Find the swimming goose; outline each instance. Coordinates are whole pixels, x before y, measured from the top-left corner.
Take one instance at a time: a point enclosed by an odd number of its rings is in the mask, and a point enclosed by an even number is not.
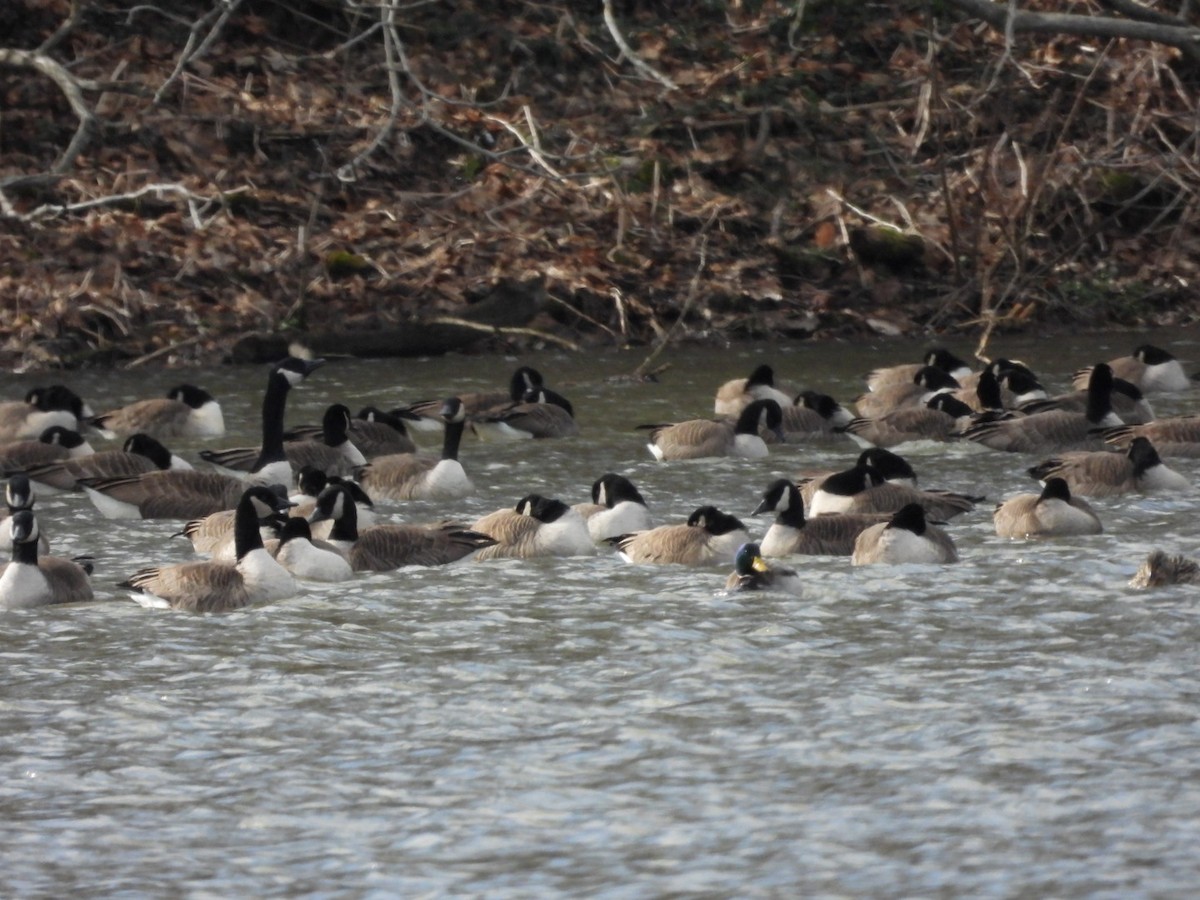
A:
[[[1127,425],[1143,424],[1154,420],[1155,416],[1152,408],[1140,389],[1132,383],[1120,378],[1113,378],[1112,404],[1114,413]],[[1022,402],[1018,408],[1020,412],[1030,415],[1052,410],[1064,410],[1074,412],[1085,412],[1087,408],[1088,394],[1086,390],[1078,390],[1054,396]]]
[[[954,563],[958,561],[958,555],[952,539],[940,528],[928,523],[925,511],[920,504],[907,504],[895,512],[889,521],[870,526],[857,537],[851,558],[851,565],[926,563]]]
[[[1146,493],[1182,491],[1190,486],[1188,479],[1179,473],[1165,466],[1152,443],[1142,436],[1133,439],[1125,454],[1108,451],[1075,452],[1049,459],[1027,470],[1033,478],[1043,481],[1052,477],[1060,477],[1066,481],[1072,494],[1099,497],[1113,496],[1131,492]]]
[[[672,424],[642,425],[637,428],[651,431],[647,447],[657,460],[678,460],[728,456],[748,458],[764,458],[770,453],[759,433],[762,428],[772,431],[781,440],[780,426],[782,421],[781,406],[774,399],[755,400],[744,408],[736,421],[697,419]]]
[[[611,539],[625,561],[636,564],[676,564],[698,566],[729,563],[741,545],[750,541],[747,529],[739,519],[707,504],[694,510],[685,524],[668,525]]]
[[[651,526],[649,513],[642,495],[628,478],[614,473],[606,473],[593,483],[591,491],[592,503],[575,504],[574,509],[583,517],[593,541],[598,542],[636,531],[648,530]]]
[[[917,504],[933,519],[943,521],[973,509],[978,498],[954,492],[921,490],[908,485],[886,480],[879,470],[870,465],[857,464],[851,468],[827,477],[813,493],[809,505],[808,514],[811,519],[830,513],[894,513],[906,505]]]
[[[941,369],[931,366],[923,366],[909,383],[886,384],[873,391],[860,395],[854,402],[859,417],[874,417],[883,415],[899,408],[925,405],[936,393],[956,390],[961,386],[953,377]]]
[[[236,610],[254,603],[289,598],[297,592],[295,578],[265,550],[259,527],[259,520],[286,509],[289,501],[264,486],[253,486],[244,491],[237,503],[235,518],[235,563],[207,561],[143,568],[119,585],[135,591],[134,599],[143,606],[201,612],[220,612]]]
[[[779,479],[769,484],[752,516],[774,511],[778,514],[760,542],[762,555],[769,557],[783,557],[795,555],[850,555],[858,534],[869,526],[888,519],[887,514],[828,514],[806,519],[800,491],[794,483],[786,479]]]
[[[793,404],[793,393],[786,392],[776,387],[773,368],[765,363],[755,368],[749,377],[730,380],[721,385],[717,390],[714,405],[715,415],[733,418],[737,418],[749,403],[759,400],[771,399],[778,403],[782,409]]]
[[[0,517],[0,551],[8,552],[12,550],[11,535],[8,519],[19,510],[32,510],[35,500],[33,485],[24,473],[12,473],[5,487],[5,501],[7,509]],[[40,533],[39,552],[45,554],[49,552],[49,543],[44,533]]]
[[[191,543],[195,552],[219,561],[236,561],[235,536],[237,512],[236,506],[187,521],[180,530],[173,535],[186,537]],[[260,535],[264,541],[274,538],[287,515],[295,511],[294,501],[288,496],[282,484],[267,488],[279,497],[287,500],[287,512],[281,512],[275,508],[257,507],[263,514],[259,520]]]
[[[796,396],[792,403],[782,406],[782,420],[780,429],[785,443],[802,443],[826,439],[841,439],[842,430],[855,417],[831,396],[811,390],[805,390]],[[768,443],[772,442],[774,434],[768,431],[760,434]]]
[[[1178,359],[1164,349],[1143,343],[1128,356],[1120,357],[1107,362],[1116,376],[1132,383],[1145,393],[1177,392],[1190,389],[1191,381]],[[1074,373],[1073,382],[1076,387],[1086,387],[1092,369],[1084,368]]]
[[[367,460],[390,454],[416,452],[416,446],[408,434],[404,416],[385,412],[373,406],[366,406],[350,422],[348,433],[349,439]],[[320,440],[325,432],[321,424],[295,427],[285,434],[285,440]]]
[[[459,398],[450,398],[442,402],[441,411],[445,424],[441,457],[437,458],[418,454],[392,454],[379,457],[355,470],[355,478],[373,498],[399,501],[415,499],[458,499],[474,493],[475,487],[457,458],[466,421],[466,409]]]
[[[1018,538],[1099,534],[1103,529],[1100,521],[1092,507],[1083,500],[1072,496],[1066,480],[1059,477],[1046,478],[1041,494],[1027,493],[1019,494],[996,506],[993,517],[996,533],[1002,537]]]
[[[123,436],[135,433],[144,433],[161,440],[214,437],[224,434],[225,428],[221,406],[210,393],[194,385],[182,384],[171,389],[165,397],[141,400],[91,418],[91,424],[107,437]]]
[[[94,449],[80,433],[60,426],[53,426],[44,430],[36,440],[26,439],[7,442],[0,446],[0,472],[6,474],[26,470],[30,467],[88,455],[94,453]]]
[[[1087,410],[1083,413],[1055,410],[1010,419],[982,422],[967,428],[962,437],[999,451],[1030,453],[1053,453],[1075,450],[1104,448],[1099,430],[1122,424],[1112,409],[1112,370],[1102,362],[1094,368],[1089,384]]]
[[[579,434],[579,427],[574,417],[572,404],[562,396],[544,388],[526,392],[520,402],[507,405],[494,410],[475,414],[470,417],[472,432],[486,440],[516,440],[570,437]]]
[[[867,466],[872,468],[880,481],[889,482],[916,488],[918,479],[915,470],[903,457],[886,448],[880,447],[868,447],[860,453],[855,462],[856,466]],[[811,509],[812,499],[830,476],[840,474],[841,470],[798,472],[794,480],[800,490],[806,508]]]
[[[1196,458],[1200,456],[1200,416],[1185,415],[1158,419],[1141,425],[1125,426],[1106,430],[1103,435],[1106,444],[1126,450],[1137,437],[1144,437],[1151,441],[1160,456]]]
[[[330,519],[333,524],[326,542],[345,555],[354,571],[388,571],[409,565],[440,566],[456,562],[495,544],[493,537],[455,523],[445,522],[425,525],[405,524],[381,524],[359,529],[356,508],[352,495],[345,485],[331,485],[321,495],[309,520],[313,525]]]
[[[304,518],[289,515],[279,529],[279,537],[265,542],[266,550],[297,579],[323,582],[338,582],[347,580],[353,576],[353,569],[346,556],[327,542],[314,542],[309,522]]]
[[[191,470],[192,466],[185,460],[173,454],[155,438],[138,432],[126,439],[121,450],[108,450],[76,458],[30,466],[26,474],[43,489],[51,491],[82,491],[81,479],[123,477],[158,470]]]
[[[165,518],[192,519],[235,507],[247,485],[292,484],[293,478],[292,467],[283,449],[283,425],[287,396],[292,387],[301,383],[313,371],[325,363],[322,359],[306,360],[290,357],[273,366],[270,372],[262,406],[262,442],[259,457],[252,470],[243,478],[218,472],[176,470],[148,472],[140,475],[115,478],[90,478],[79,480],[90,498],[104,516],[110,518]]]
[[[515,370],[510,380],[510,386],[508,392],[494,391],[460,393],[458,397],[467,416],[490,412],[507,405],[520,402],[526,393],[543,387],[544,379],[540,372],[528,366],[523,366]],[[394,410],[393,414],[409,418],[417,430],[440,430],[446,425],[441,410],[445,400],[423,400]]]
[[[1200,584],[1200,563],[1194,560],[1181,555],[1170,555],[1161,550],[1156,550],[1151,552],[1130,581],[1130,587],[1143,589],[1178,584]]]
[[[85,420],[90,411],[79,396],[73,390],[59,384],[46,387],[34,387],[26,393],[24,400],[0,403],[0,441],[4,442],[36,438],[48,428],[57,425],[72,431],[83,432]]]
[[[87,570],[74,561],[58,557],[39,557],[40,532],[32,509],[18,509],[5,524],[12,546],[12,559],[0,572],[0,609],[9,610],[86,601],[94,598]]]
[[[324,472],[309,466],[304,466],[297,472],[297,488],[289,497],[295,505],[289,512],[290,516],[309,518],[315,508],[317,500],[326,487],[337,484],[346,486],[356,504],[357,523],[360,528],[371,527],[378,522],[373,501],[367,493],[356,481],[338,476],[326,476]],[[315,537],[321,539],[327,538],[333,521],[325,520],[312,529]]]
[[[748,542],[739,548],[734,559],[734,571],[729,575],[725,587],[727,591],[776,590],[798,595],[802,593],[802,580],[794,569],[776,564],[769,563],[765,560],[758,544]]]
[[[557,499],[532,494],[524,497],[512,508],[498,510],[481,517],[471,526],[472,530],[492,537],[497,543],[480,551],[476,556],[476,561],[498,558],[518,558],[523,559],[552,556],[577,556],[594,554],[596,549],[584,520],[578,511]]]
[[[958,437],[971,422],[974,412],[970,406],[948,393],[938,393],[923,406],[901,408],[877,417],[856,417],[845,426],[844,432],[859,444],[885,448],[922,440],[945,442]]]
[[[306,465],[321,469],[328,475],[348,476],[367,462],[366,458],[350,439],[349,432],[352,420],[350,410],[343,403],[328,406],[323,416],[321,434],[313,439],[283,441],[282,448],[286,458],[295,471]],[[249,472],[261,456],[261,447],[201,451],[201,458],[215,466],[235,474]]]
[[[903,364],[878,368],[866,375],[867,391],[876,391],[889,384],[910,384],[924,367],[929,366],[943,370],[959,382],[973,374],[970,366],[964,361],[945,348],[937,347],[927,351],[921,363]]]

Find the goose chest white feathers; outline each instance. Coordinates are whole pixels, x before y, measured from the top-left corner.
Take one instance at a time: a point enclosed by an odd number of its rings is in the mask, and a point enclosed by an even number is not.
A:
[[[802,593],[802,579],[793,568],[767,562],[758,543],[748,543],[742,545],[735,554],[733,571],[726,580],[726,591],[734,591],[773,590],[798,595]]]
[[[1103,529],[1099,517],[1086,501],[1072,496],[1066,481],[1060,477],[1050,477],[1046,481],[1041,494],[1021,493],[996,506],[993,517],[996,532],[1000,537],[1019,538],[1099,534]]]
[[[575,508],[584,519],[593,541],[598,542],[633,532],[646,530],[651,527],[650,516],[642,495],[628,478],[615,473],[606,473],[593,483],[591,491],[592,503],[575,504]]]
[[[102,451],[88,455],[29,467],[26,474],[43,489],[54,491],[82,491],[81,479],[93,478],[121,478],[158,470],[191,470],[192,466],[180,457],[171,453],[161,442],[147,434],[136,433],[126,439],[121,450]]]
[[[675,564],[697,566],[730,563],[739,546],[750,541],[746,527],[739,519],[711,505],[705,505],[693,510],[685,524],[667,525],[610,540],[625,561],[636,564]]]
[[[972,510],[979,498],[950,491],[923,490],[886,479],[874,465],[859,463],[847,470],[828,476],[812,494],[807,512],[812,519],[831,513],[894,513],[907,504],[918,504],[935,520],[945,520]]]
[[[868,527],[889,518],[886,514],[856,513],[833,513],[806,519],[801,493],[794,483],[786,479],[778,479],[769,485],[752,514],[757,515],[772,511],[776,512],[776,517],[759,544],[762,555],[768,557],[785,557],[795,555],[830,555],[847,556],[852,553],[856,537]]]
[[[512,558],[525,559],[545,557],[569,557],[595,554],[596,548],[586,525],[579,512],[560,500],[531,493],[520,499],[513,508],[497,510],[480,518],[471,526],[471,530],[490,536],[497,543],[481,550],[475,557],[480,561],[498,558]]]
[[[881,522],[866,529],[857,537],[851,559],[851,565],[892,564],[941,564],[958,562],[958,554],[950,537],[938,527],[928,523],[924,510],[919,504],[911,503],[897,510],[887,522]]]
[[[1051,477],[1060,477],[1066,481],[1072,494],[1096,497],[1114,496],[1132,492],[1145,493],[1166,493],[1185,490],[1190,486],[1189,480],[1181,474],[1167,467],[1150,441],[1144,437],[1135,437],[1124,454],[1108,451],[1080,451],[1049,459],[1027,470],[1032,477],[1043,481]]]
[[[1192,383],[1179,360],[1163,348],[1148,344],[1142,344],[1129,355],[1107,361],[1115,377],[1131,382],[1145,393],[1176,392],[1189,389]],[[1086,386],[1090,377],[1091,368],[1084,368],[1074,373],[1073,382],[1076,387],[1082,388]]]
[[[722,384],[717,390],[714,402],[714,411],[716,415],[732,418],[737,418],[748,404],[758,400],[773,399],[782,408],[792,405],[792,395],[776,386],[774,370],[769,364],[763,364],[756,367],[749,377],[729,380]]]
[[[120,585],[135,592],[133,598],[143,606],[201,612],[219,612],[237,610],[255,603],[288,598],[294,595],[297,589],[294,577],[265,550],[259,529],[259,520],[287,508],[289,501],[265,487],[255,486],[245,490],[238,502],[235,515],[235,563],[211,561],[143,568]]]
[[[38,548],[40,537],[37,520],[30,509],[16,510],[6,523],[12,547],[12,557],[0,573],[0,609],[8,610],[87,601],[94,598],[87,570],[72,560],[56,557],[39,557]]]
[[[262,406],[262,445],[257,462],[244,478],[217,472],[179,471],[155,471],[128,477],[83,479],[79,482],[102,514],[110,518],[197,518],[236,506],[243,490],[249,485],[292,484],[293,478],[292,467],[283,450],[283,426],[288,392],[324,363],[322,359],[307,360],[289,357],[274,366],[269,374]]]
[[[91,424],[108,436],[122,436],[138,433],[148,434],[161,440],[214,437],[224,434],[225,427],[222,409],[218,401],[207,391],[190,384],[181,384],[171,389],[165,397],[140,400],[92,418]]]
[[[405,566],[440,566],[459,561],[494,544],[493,537],[455,523],[447,522],[425,525],[399,524],[381,524],[359,530],[357,522],[357,508],[351,493],[344,485],[331,485],[322,492],[309,521],[314,524],[327,520],[334,522],[326,541],[345,555],[354,571],[388,571]]]
[[[73,431],[83,432],[88,409],[82,400],[75,392],[63,385],[57,384],[47,387],[34,387],[26,393],[24,400],[0,403],[0,442],[36,438],[46,429],[57,425]]]
[[[650,430],[649,451],[657,460],[679,460],[721,457],[763,458],[770,454],[767,445],[760,435],[760,429],[766,429],[774,433],[780,443],[784,438],[781,430],[782,409],[774,399],[754,400],[744,408],[736,420],[695,419],[672,424],[644,425],[638,429]]]
[[[466,421],[466,409],[459,398],[449,398],[443,402],[441,407],[444,429],[442,453],[440,457],[432,457],[420,454],[396,454],[381,456],[355,470],[355,478],[373,498],[400,501],[418,499],[456,499],[471,495],[476,489],[458,459],[459,451]]]
[[[348,559],[335,547],[324,542],[314,542],[308,521],[304,518],[288,516],[278,530],[278,538],[265,542],[268,552],[295,577],[304,580],[332,583],[348,580],[353,574],[353,569]]]

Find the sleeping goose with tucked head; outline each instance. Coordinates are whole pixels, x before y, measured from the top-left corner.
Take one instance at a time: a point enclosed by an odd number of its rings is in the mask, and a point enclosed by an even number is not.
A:
[[[265,550],[259,527],[259,520],[286,509],[290,501],[265,487],[255,486],[245,490],[237,504],[235,526],[235,562],[204,561],[141,569],[120,585],[134,591],[134,599],[141,605],[154,608],[169,608],[197,612],[220,612],[236,610],[255,603],[292,597],[297,589],[294,577]]]
[[[16,510],[4,525],[9,532],[12,549],[12,559],[0,571],[0,609],[8,610],[87,601],[94,598],[87,570],[74,561],[57,557],[39,557],[40,535],[37,520],[30,508]]]
[[[941,529],[927,521],[925,510],[918,504],[912,503],[901,508],[893,514],[889,521],[870,526],[857,537],[851,559],[851,565],[927,563],[953,563],[958,561],[958,554],[950,537]]]
[[[574,417],[573,407],[567,399],[561,395],[542,387],[525,393],[519,402],[493,410],[472,415],[470,419],[472,431],[478,436],[486,440],[517,440],[571,437],[579,434],[579,428]]]
[[[1144,393],[1176,392],[1190,389],[1192,383],[1179,360],[1166,350],[1149,344],[1143,344],[1136,348],[1130,355],[1113,359],[1108,362],[1115,377],[1123,379],[1135,385]],[[1084,368],[1074,373],[1073,382],[1077,388],[1087,387],[1092,368]]]
[[[47,491],[82,491],[81,479],[93,478],[120,478],[158,470],[191,470],[192,466],[179,456],[173,454],[162,444],[150,435],[137,433],[126,439],[121,450],[107,450],[76,458],[30,466],[27,472],[30,479]]]
[[[725,587],[727,591],[775,590],[798,595],[802,593],[802,579],[794,569],[782,565],[769,563],[756,543],[746,543],[739,548],[734,559],[734,570],[727,579]]]
[[[844,432],[859,444],[886,448],[917,441],[949,441],[958,437],[971,422],[975,410],[948,393],[938,393],[923,406],[900,408],[876,417],[855,417],[844,428]]]
[[[333,521],[326,542],[345,555],[353,571],[388,571],[407,566],[439,566],[456,562],[492,545],[495,541],[486,534],[449,522],[426,525],[400,524],[382,524],[360,529],[358,525],[357,507],[352,494],[345,485],[334,484],[323,490],[309,519],[310,524]]]
[[[693,511],[685,524],[667,525],[609,540],[617,547],[622,560],[636,564],[675,564],[697,566],[730,563],[739,546],[751,540],[746,527],[739,519],[708,504]]]
[[[678,460],[720,457],[765,458],[770,452],[760,434],[760,428],[773,432],[780,443],[784,439],[781,431],[782,411],[780,406],[774,399],[754,400],[744,408],[736,421],[697,419],[672,424],[642,425],[637,428],[650,431],[649,451],[657,460]]]
[[[869,464],[858,463],[853,467],[825,478],[810,497],[808,513],[811,519],[830,513],[893,513],[910,504],[920,505],[932,518],[942,521],[972,510],[979,498],[954,492],[924,490],[886,479],[876,467]]]
[[[923,405],[937,393],[956,390],[961,386],[954,378],[942,369],[931,366],[922,367],[910,382],[906,383],[883,385],[879,389],[860,395],[855,401],[855,407],[858,415],[862,417],[873,417],[883,415],[899,408]]]
[[[579,504],[574,507],[584,519],[593,541],[599,542],[636,531],[648,530],[651,526],[649,513],[642,495],[628,478],[615,473],[606,473],[593,483],[591,491],[592,502]]]
[[[825,440],[841,440],[842,431],[853,418],[852,414],[831,396],[811,390],[805,390],[796,396],[792,404],[782,405],[782,420],[780,429],[785,443],[803,443]],[[770,442],[772,435],[768,432],[762,436]]]
[[[25,472],[31,467],[94,454],[94,449],[80,433],[60,426],[52,426],[42,432],[36,440],[24,439],[8,442],[0,446],[0,471],[6,475],[13,472]]]
[[[1083,500],[1072,496],[1066,481],[1060,477],[1051,477],[1046,480],[1041,494],[1023,493],[1010,498],[997,506],[993,514],[996,533],[1002,537],[1019,538],[1100,534],[1103,529],[1099,518],[1092,507]]]
[[[75,392],[60,383],[47,387],[34,387],[26,393],[24,400],[0,403],[0,441],[10,441],[36,438],[46,429],[57,425],[69,430],[83,433],[90,410]]]
[[[553,556],[569,557],[594,554],[597,550],[586,525],[579,512],[560,500],[536,494],[524,496],[512,509],[501,509],[483,516],[471,526],[471,530],[490,536],[497,543],[480,551],[476,556],[477,560],[500,558],[516,558],[523,559]]]
[[[268,552],[295,577],[304,580],[323,582],[338,582],[347,580],[353,576],[353,570],[347,558],[333,546],[325,542],[314,542],[309,523],[305,518],[290,516],[284,519],[278,530],[278,537],[264,543]]]
[[[875,369],[866,376],[867,391],[876,391],[887,385],[911,383],[920,371],[927,366],[941,369],[959,382],[971,375],[972,371],[969,365],[946,348],[938,347],[928,350],[920,363],[902,364]]]
[[[717,390],[714,405],[715,415],[733,418],[737,418],[748,404],[758,400],[771,399],[780,405],[781,409],[793,404],[792,394],[781,390],[775,383],[774,371],[770,365],[763,364],[756,367],[749,377],[730,380],[722,384]]]
[[[459,398],[450,398],[442,402],[441,410],[444,423],[443,446],[440,458],[419,454],[395,454],[378,457],[355,470],[355,478],[373,498],[399,501],[417,499],[457,499],[474,494],[475,487],[459,461],[458,456],[466,420],[466,409]]]
[[[1049,459],[1027,470],[1031,477],[1043,481],[1052,477],[1060,477],[1066,481],[1072,494],[1097,497],[1114,496],[1132,492],[1145,493],[1173,492],[1186,490],[1191,484],[1186,477],[1165,465],[1151,442],[1143,437],[1136,437],[1124,454],[1110,451],[1080,451]]]
[[[163,440],[190,438],[218,437],[224,434],[225,428],[221,406],[210,393],[194,385],[182,384],[171,389],[165,397],[141,400],[91,418],[91,424],[108,437],[120,436],[141,433]]]

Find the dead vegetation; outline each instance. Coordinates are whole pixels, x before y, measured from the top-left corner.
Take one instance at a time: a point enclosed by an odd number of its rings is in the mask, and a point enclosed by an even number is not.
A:
[[[292,336],[399,329],[414,321],[470,322],[472,306],[513,281],[535,283],[541,309],[506,331],[480,330],[484,347],[545,341],[645,343],[670,339],[842,336],[867,331],[971,330],[980,334],[1041,323],[1095,326],[1180,323],[1197,316],[1197,65],[1172,46],[1120,38],[1009,34],[963,15],[955,3],[769,2],[432,2],[360,6],[345,0],[197,0],[161,5],[74,0],[16,0],[0,8],[0,116],[0,345],[12,363],[26,366],[217,361],[246,333]],[[1079,1],[1073,14],[1113,16],[1112,3]]]

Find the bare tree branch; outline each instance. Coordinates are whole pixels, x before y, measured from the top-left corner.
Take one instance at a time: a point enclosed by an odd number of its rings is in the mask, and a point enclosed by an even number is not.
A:
[[[49,78],[65,96],[79,123],[72,140],[51,168],[49,174],[53,176],[59,175],[68,170],[89,141],[95,126],[95,116],[85,101],[82,92],[86,84],[77,79],[60,64],[50,57],[39,52],[0,48],[0,65],[31,69]],[[0,189],[29,182],[27,176],[0,181]]]
[[[610,33],[622,54],[630,61],[639,72],[657,81],[669,90],[676,90],[677,86],[666,76],[660,73],[637,55],[625,40],[619,29],[612,6],[612,0],[603,0],[603,17]]]

